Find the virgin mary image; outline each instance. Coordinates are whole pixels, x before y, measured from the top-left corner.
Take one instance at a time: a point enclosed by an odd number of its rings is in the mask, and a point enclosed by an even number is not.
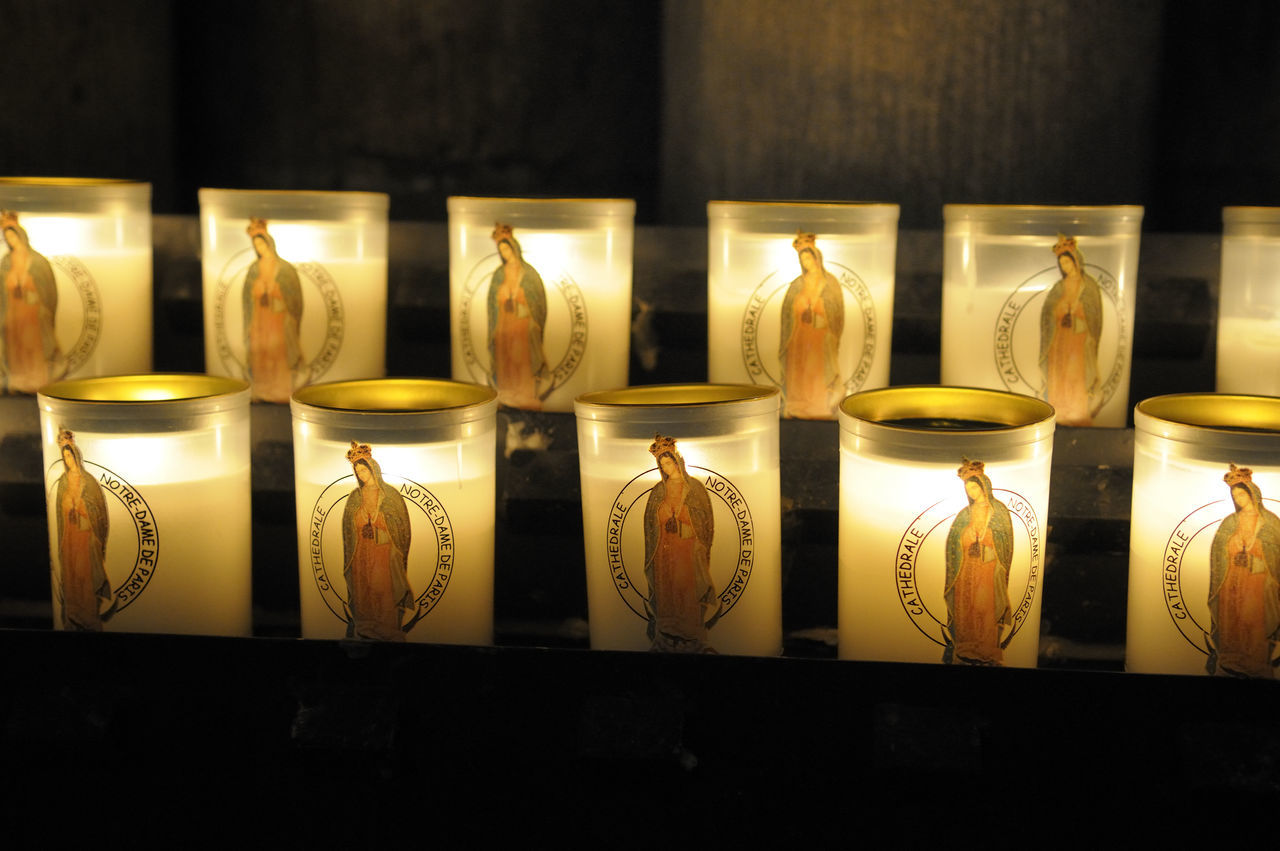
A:
[[[303,306],[300,279],[293,265],[278,255],[274,238],[268,233],[266,220],[254,218],[247,229],[256,257],[246,273],[242,296],[246,357],[254,400],[287,403],[294,388],[295,378],[303,366],[299,338],[299,329]]]
[[[114,600],[105,569],[105,550],[109,526],[108,514],[103,493],[97,481],[84,469],[81,455],[71,431],[61,429],[56,440],[65,470],[55,483],[54,502],[57,515],[58,578],[61,600],[61,625],[64,630],[101,631],[105,620],[109,619],[114,610]]]
[[[839,396],[840,380],[838,361],[839,346],[844,324],[844,304],[840,285],[836,278],[824,269],[822,256],[816,245],[816,234],[798,233],[793,243],[802,273],[790,283],[783,301],[779,356],[782,368],[785,417],[811,419],[831,419]]]
[[[516,408],[538,410],[542,404],[537,385],[546,372],[546,361],[543,349],[543,337],[547,314],[547,304],[543,282],[537,270],[524,261],[521,248],[513,235],[511,225],[496,223],[492,236],[502,263],[492,274],[487,298],[488,344],[492,374],[500,404]]]
[[[353,442],[347,456],[359,485],[348,495],[343,514],[344,576],[348,590],[347,637],[404,642],[415,606],[414,596],[408,583],[407,562],[411,536],[410,522],[405,501],[395,488],[383,482],[380,466],[372,457],[370,445]]]
[[[48,260],[32,248],[27,232],[18,222],[17,213],[6,211],[0,214],[0,225],[8,250],[0,265],[0,278],[3,282],[3,292],[0,296],[0,331],[3,335],[0,356],[7,389],[12,392],[33,393],[57,376],[53,368],[60,355],[54,333],[57,293],[53,270]]]
[[[957,472],[964,484],[968,505],[958,513],[949,530],[946,546],[946,570],[944,595],[948,618],[943,663],[996,666],[1003,665],[1003,652],[1012,636],[1012,611],[1008,596],[1008,583],[1013,550],[1013,533],[1011,517],[1008,507],[993,497],[991,482],[984,472],[984,462],[965,459]]]
[[[647,632],[653,651],[695,653],[715,653],[708,641],[708,632],[720,615],[720,604],[710,577],[709,556],[714,530],[711,504],[704,485],[688,475],[674,438],[656,435],[649,449],[656,460],[661,478],[650,492],[644,514],[645,546],[645,575],[648,586],[646,606],[649,621]]]
[[[1211,621],[1209,655],[1206,667],[1209,673],[1246,677],[1275,678],[1277,642],[1280,638],[1280,517],[1264,507],[1259,487],[1252,482],[1252,470],[1231,464],[1225,478],[1235,510],[1220,523],[1211,545],[1208,603]]]
[[[1087,274],[1075,238],[1060,235],[1053,249],[1061,277],[1049,291],[1041,311],[1039,361],[1045,384],[1045,398],[1055,408],[1058,424],[1088,427],[1099,406],[1098,346],[1102,328],[1102,305],[1100,288],[1096,279]]]

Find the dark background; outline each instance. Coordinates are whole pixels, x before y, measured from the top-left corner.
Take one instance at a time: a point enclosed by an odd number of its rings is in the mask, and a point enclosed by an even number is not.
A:
[[[377,190],[391,194],[394,220],[444,220],[448,194],[634,196],[642,224],[702,225],[710,198],[796,198],[900,202],[903,228],[938,229],[942,203],[1139,203],[1147,206],[1146,230],[1217,232],[1225,204],[1272,204],[1280,199],[1280,5],[1269,2],[1216,3],[1149,0],[664,0],[292,0],[191,3],[160,0],[2,0],[0,8],[8,82],[0,96],[0,174],[128,177],[153,182],[156,213],[195,213],[198,187]]]

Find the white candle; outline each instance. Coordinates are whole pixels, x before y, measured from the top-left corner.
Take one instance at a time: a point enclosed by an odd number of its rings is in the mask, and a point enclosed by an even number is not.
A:
[[[941,383],[1007,390],[1046,399],[1056,406],[1059,424],[1122,427],[1126,421],[1141,207],[1014,207],[946,205],[941,354]]]
[[[1145,399],[1135,410],[1134,484],[1131,517],[1126,666],[1128,671],[1196,675],[1212,674],[1273,678],[1280,651],[1280,579],[1280,520],[1275,519],[1280,503],[1280,400],[1268,397],[1188,394]]]
[[[489,388],[415,378],[323,383],[297,392],[293,401],[296,493],[302,630],[304,637],[480,644],[492,643],[496,420],[496,394]]]
[[[893,310],[897,205],[709,202],[708,206],[709,378],[715,382],[743,382],[782,388],[784,417],[833,419],[837,403],[851,393],[888,384]]]
[[[779,399],[777,389],[735,385],[654,386],[588,394],[576,400],[578,428],[591,647],[599,649],[775,655],[781,651],[780,517],[777,418]]]
[[[243,382],[202,376],[160,374],[65,381],[46,386],[40,396],[55,617],[55,625],[64,629],[232,635],[251,635],[251,536],[248,391]]]
[[[255,400],[286,402],[294,389],[318,381],[381,376],[385,373],[385,339],[387,284],[387,196],[374,193],[278,193],[204,189],[200,191],[203,255],[206,367],[212,373],[246,378],[252,382]]]
[[[839,656],[848,659],[1035,667],[1037,663],[1053,421],[1050,406],[1027,397],[992,391],[951,388],[908,387],[859,393],[842,404],[839,560]]]
[[[1280,395],[1280,208],[1228,207],[1223,210],[1224,223],[1217,344],[1217,392]]]
[[[151,368],[152,267],[149,184],[95,180],[2,180],[0,190],[0,229],[5,233],[5,254],[0,259],[0,317],[0,372],[8,392],[30,392],[48,382],[64,378],[147,371]]]
[[[629,362],[634,206],[633,200],[549,200],[454,197],[449,199],[452,372],[454,379],[495,386],[501,404],[517,408],[568,411],[576,395],[605,387],[626,385]]]

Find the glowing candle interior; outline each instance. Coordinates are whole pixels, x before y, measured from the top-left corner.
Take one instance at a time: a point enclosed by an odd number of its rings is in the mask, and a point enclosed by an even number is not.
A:
[[[781,564],[777,389],[744,385],[681,385],[589,393],[576,401],[591,647],[599,649],[775,655],[781,651]]]
[[[1146,399],[1136,407],[1128,596],[1126,670],[1138,672],[1198,675],[1212,674],[1274,678],[1280,642],[1280,518],[1280,399],[1256,396],[1185,394]]]
[[[493,561],[495,500],[496,394],[492,389],[452,382],[417,379],[386,379],[319,384],[297,392],[293,401],[296,499],[302,629],[304,638],[364,638],[382,640],[471,644],[491,644],[493,625]],[[389,596],[373,587],[378,580],[395,592]]]
[[[946,205],[945,220],[941,352],[941,379],[943,384],[1002,389],[1046,399],[1055,405],[1059,424],[1122,427],[1126,422],[1142,207],[1018,207]]]
[[[202,189],[200,194],[206,361],[208,372],[250,380],[256,400],[286,402],[293,389],[319,381],[375,377],[385,374],[385,337],[387,302],[387,195],[361,192],[262,192]]]
[[[0,329],[5,388],[12,392],[33,392],[46,382],[65,378],[141,372],[151,370],[152,256],[149,184],[102,180],[11,180],[0,180],[0,209],[6,211],[0,223],[6,242],[3,325]]]
[[[889,377],[898,205],[709,202],[708,207],[708,368],[710,381],[751,383],[782,388],[784,416],[833,419],[838,402],[854,391],[885,386]]]
[[[457,380],[496,386],[501,404],[518,408],[569,411],[576,395],[596,389],[626,385],[629,361],[634,214],[635,203],[629,200],[546,200],[450,197],[449,202],[452,375]]]
[[[1222,247],[1220,297],[1218,318],[1216,388],[1218,392],[1280,396],[1280,208],[1228,207],[1223,210],[1224,227]]]
[[[847,659],[1036,667],[1053,428],[1052,409],[1042,401],[1003,392],[943,387],[905,387],[859,393],[842,403],[839,556],[839,656]]]
[[[39,396],[56,626],[69,629],[245,636],[252,633],[251,580],[251,536],[248,389],[242,381],[204,376],[158,374],[64,381],[46,387]]]

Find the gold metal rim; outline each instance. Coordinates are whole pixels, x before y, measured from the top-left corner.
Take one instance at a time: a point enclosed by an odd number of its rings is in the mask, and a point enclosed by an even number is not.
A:
[[[1141,205],[1008,205],[986,204],[943,204],[944,216],[960,216],[985,219],[996,218],[1003,218],[1005,213],[1016,213],[1046,215],[1058,214],[1069,215],[1087,214],[1104,215],[1119,218],[1142,217],[1146,208]]]
[[[148,182],[125,179],[70,177],[0,177],[0,185],[7,186],[60,187],[84,187],[107,186],[113,187],[130,186],[148,186]]]
[[[612,204],[635,204],[635,200],[627,198],[616,198],[566,197],[527,197],[505,196],[449,196],[446,202],[508,202],[531,203],[589,203]]]
[[[766,399],[779,393],[778,388],[756,385],[721,384],[669,384],[665,385],[645,385],[585,393],[575,399],[577,404],[616,408],[685,408],[718,406]]]
[[[886,211],[900,211],[900,205],[895,203],[872,201],[820,201],[790,200],[713,200],[707,202],[708,208],[751,207],[775,207],[843,210],[850,209],[882,209]]]
[[[840,411],[853,419],[896,430],[924,435],[961,432],[965,429],[934,427],[896,422],[903,420],[952,420],[984,423],[984,427],[973,429],[984,433],[1009,431],[1052,422],[1055,410],[1048,403],[1032,397],[990,389],[932,385],[892,387],[861,392],[848,397],[840,406]]]
[[[234,378],[191,373],[156,373],[146,374],[110,376],[59,381],[40,389],[39,396],[66,401],[109,405],[122,404],[155,404],[211,398],[249,391],[249,384]]]
[[[293,399],[300,404],[336,412],[416,415],[440,411],[456,411],[483,406],[496,401],[497,391],[488,386],[437,379],[415,378],[385,378],[331,382],[304,387],[294,393]]]
[[[1203,393],[1187,393],[1158,396],[1141,401],[1136,409],[1139,414],[1173,425],[1231,433],[1251,432],[1274,435],[1280,431],[1280,397]]]
[[[389,201],[389,195],[385,193],[357,190],[268,190],[246,189],[232,189],[212,187],[201,187],[197,193],[215,193],[236,196],[259,196],[315,198],[353,199],[362,197],[370,199]]]

